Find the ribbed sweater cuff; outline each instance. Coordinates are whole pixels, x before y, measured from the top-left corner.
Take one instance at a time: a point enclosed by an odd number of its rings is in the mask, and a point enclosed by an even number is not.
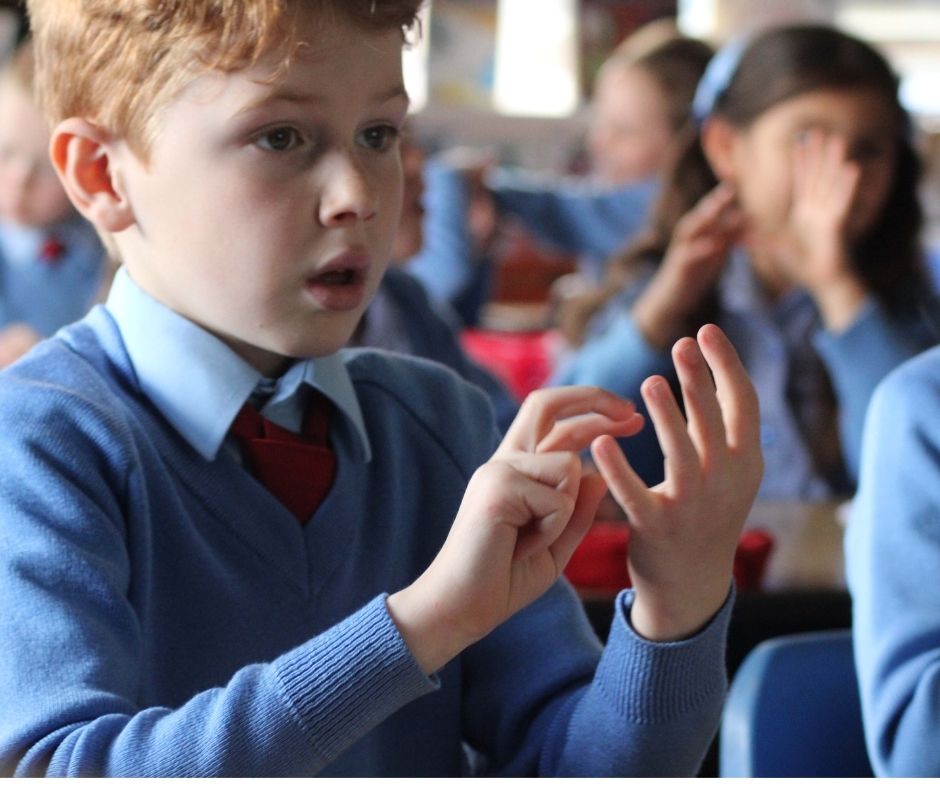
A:
[[[422,672],[405,644],[387,611],[384,593],[334,627],[280,658],[274,664],[275,672],[301,726],[320,755],[328,762],[397,710],[413,700],[438,688],[439,683]]]
[[[725,649],[726,637],[734,595],[733,588],[722,607],[703,630],[687,640],[663,643],[645,640],[635,632],[629,622],[629,613],[633,598],[633,590],[621,591],[616,602],[616,611],[606,647],[597,671],[598,687],[622,716],[638,724],[660,724],[675,720],[711,703],[726,692]],[[645,691],[636,693],[636,687],[643,686]]]

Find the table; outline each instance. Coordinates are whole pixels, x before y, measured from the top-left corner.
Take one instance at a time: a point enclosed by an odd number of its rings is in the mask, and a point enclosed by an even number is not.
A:
[[[760,527],[772,534],[775,541],[764,579],[764,590],[768,592],[821,590],[844,591],[846,587],[843,551],[844,522],[846,518],[848,503],[841,501],[810,503],[792,501],[757,502],[748,518],[746,528]]]

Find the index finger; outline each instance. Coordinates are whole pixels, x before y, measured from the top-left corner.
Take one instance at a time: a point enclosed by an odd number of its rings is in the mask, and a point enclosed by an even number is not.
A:
[[[527,397],[497,450],[497,455],[507,451],[534,452],[538,450],[553,450],[559,448],[543,442],[550,434],[558,422],[568,418],[596,414],[607,419],[612,429],[632,420],[635,414],[634,403],[597,386],[564,386],[536,390]]]

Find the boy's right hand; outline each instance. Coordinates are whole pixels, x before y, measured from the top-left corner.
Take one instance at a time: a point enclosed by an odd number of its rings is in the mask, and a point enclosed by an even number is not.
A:
[[[701,199],[677,224],[665,256],[655,276],[633,306],[632,315],[638,329],[654,348],[665,349],[686,332],[688,321],[699,307],[703,299],[719,278],[732,247],[739,239],[744,228],[744,217],[737,205],[735,190],[729,183],[721,183]]]
[[[563,387],[536,391],[527,398],[497,451],[472,477],[447,540],[431,565],[413,584],[388,598],[388,609],[413,655],[426,674],[433,672],[546,591],[557,580],[591,523],[607,485],[596,473],[583,473],[579,454],[599,435],[630,436],[641,428],[643,421],[630,402],[596,387]]]

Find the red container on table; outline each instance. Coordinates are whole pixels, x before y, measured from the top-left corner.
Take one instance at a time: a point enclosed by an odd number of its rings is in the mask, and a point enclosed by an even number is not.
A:
[[[573,555],[565,571],[565,575],[574,586],[581,591],[601,593],[611,593],[631,585],[627,564],[630,532],[625,522],[611,521],[598,521],[591,528]],[[766,531],[759,529],[749,529],[742,534],[735,554],[733,571],[736,585],[739,590],[756,590],[760,587],[769,557],[773,548],[773,537]]]

